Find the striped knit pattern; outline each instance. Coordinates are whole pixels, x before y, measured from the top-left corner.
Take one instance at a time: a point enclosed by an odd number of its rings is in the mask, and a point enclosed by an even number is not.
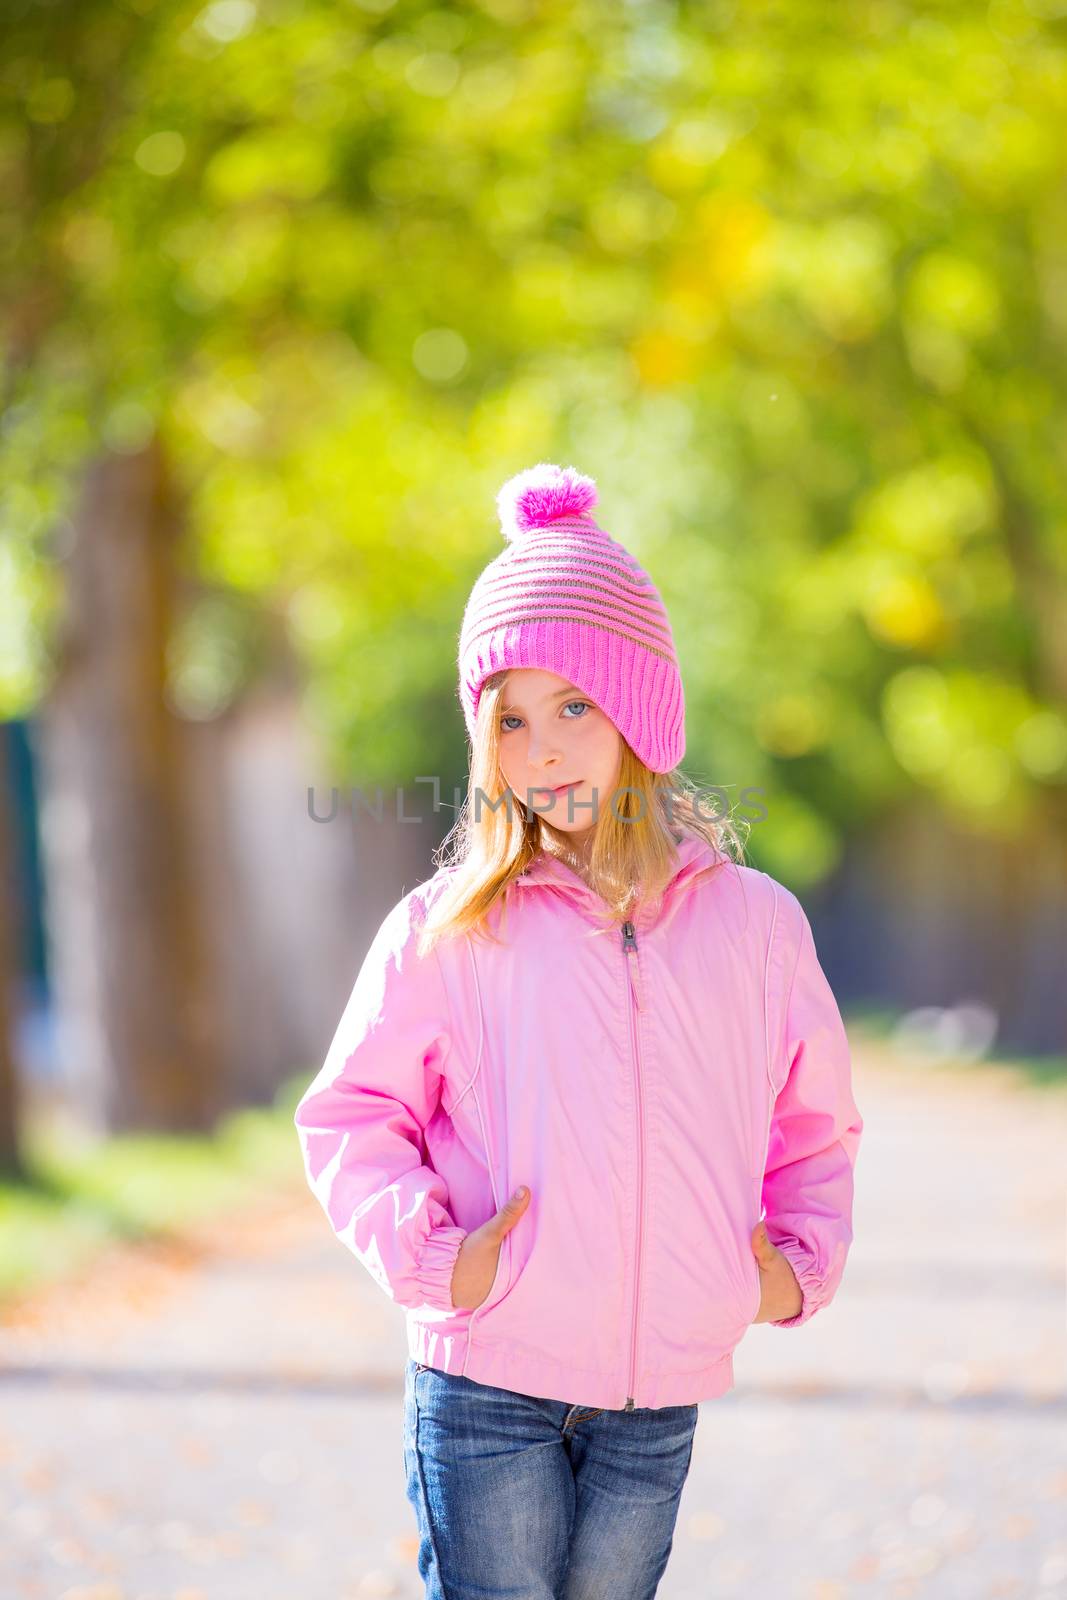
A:
[[[595,522],[589,510],[553,516],[540,527],[504,529],[510,543],[481,573],[471,592],[463,618],[459,642],[459,684],[466,725],[473,741],[481,685],[487,677],[503,669],[530,667],[555,672],[582,690],[609,716],[640,759],[653,771],[668,771],[679,763],[685,751],[683,690],[668,614],[654,583],[632,555]]]

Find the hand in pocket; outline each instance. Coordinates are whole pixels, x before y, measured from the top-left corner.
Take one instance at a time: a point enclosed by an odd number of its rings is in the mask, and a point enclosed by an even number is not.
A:
[[[522,1186],[488,1221],[467,1233],[456,1256],[451,1279],[451,1296],[454,1309],[476,1309],[488,1296],[496,1275],[500,1249],[506,1235],[521,1217],[529,1202],[529,1190]]]
[[[759,1268],[761,1289],[760,1304],[754,1322],[783,1320],[799,1314],[803,1304],[803,1294],[790,1262],[770,1241],[765,1224],[762,1220],[754,1229],[751,1236],[752,1248]]]

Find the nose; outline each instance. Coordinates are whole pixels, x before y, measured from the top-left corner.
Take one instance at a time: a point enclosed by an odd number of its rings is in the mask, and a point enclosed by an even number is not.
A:
[[[559,759],[559,752],[546,741],[539,741],[532,735],[527,747],[527,759],[530,765],[539,769],[549,767],[557,763]]]

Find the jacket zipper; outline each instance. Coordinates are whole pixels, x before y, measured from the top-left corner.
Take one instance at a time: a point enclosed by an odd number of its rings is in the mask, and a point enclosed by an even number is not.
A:
[[[630,1026],[637,1115],[638,1179],[637,1202],[637,1227],[635,1257],[635,1277],[629,1375],[629,1390],[633,1391],[636,1386],[638,1319],[643,1210],[644,1206],[644,1134],[641,1086],[639,1033],[636,1014],[642,1010],[640,987],[640,971],[637,961],[638,949],[634,922],[627,921],[622,924],[622,942],[624,954],[627,959],[627,974],[631,996],[628,1014]],[[630,1411],[636,1408],[632,1391],[628,1396],[624,1409]]]
[[[631,994],[629,1017],[636,1096],[638,1138],[638,1195],[634,1301],[632,1322],[629,1379],[628,1387],[632,1390],[636,1385],[637,1343],[643,1210],[644,1206],[644,1133],[641,1089],[639,1033],[635,1013],[645,1009],[641,996],[640,966],[637,959],[638,948],[634,921],[628,920],[622,924],[622,944],[627,963],[627,973]],[[690,886],[717,868],[717,864],[697,870],[688,881]],[[629,1394],[623,1410],[635,1410],[635,1397]]]

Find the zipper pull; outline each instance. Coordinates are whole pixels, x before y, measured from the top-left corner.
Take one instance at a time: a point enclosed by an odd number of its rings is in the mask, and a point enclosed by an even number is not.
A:
[[[626,1403],[623,1409],[627,1411],[634,1411],[635,1406],[633,1397],[627,1397]]]
[[[637,959],[638,948],[634,923],[628,920],[622,924],[622,943],[625,954],[634,958],[628,965],[629,978],[636,1008],[641,1013],[645,1008],[642,996],[640,969]]]

